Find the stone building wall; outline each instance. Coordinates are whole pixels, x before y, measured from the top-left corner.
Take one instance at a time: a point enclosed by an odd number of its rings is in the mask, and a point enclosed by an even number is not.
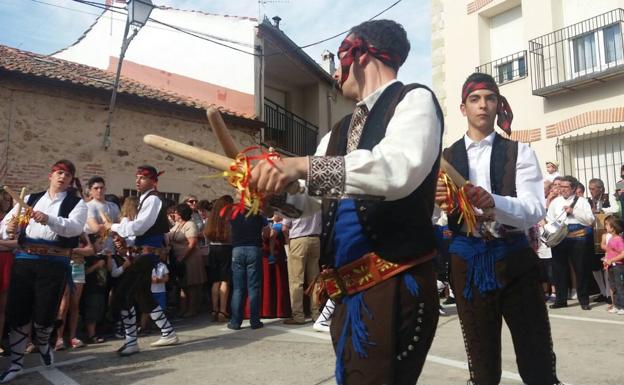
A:
[[[112,129],[112,144],[107,151],[103,149],[102,140],[106,124],[109,93],[80,86],[69,86],[31,78],[2,76],[0,80],[0,184],[16,188],[26,186],[29,192],[45,189],[50,165],[60,158],[67,158],[76,164],[78,174],[83,184],[93,175],[101,175],[106,179],[109,193],[122,195],[124,189],[134,189],[136,166],[143,164],[150,164],[166,172],[160,177],[159,190],[164,192],[179,193],[181,197],[191,192],[201,198],[214,199],[221,195],[233,192],[222,178],[203,178],[218,171],[153,149],[142,143],[144,134],[156,134],[223,154],[221,149],[202,111],[119,94]],[[258,129],[229,125],[235,139],[241,149],[260,142],[260,133]]]

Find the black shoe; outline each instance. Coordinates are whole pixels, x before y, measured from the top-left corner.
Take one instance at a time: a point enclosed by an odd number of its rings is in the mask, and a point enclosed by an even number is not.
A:
[[[606,302],[608,298],[601,294],[597,296],[592,299],[592,302],[600,303],[602,302]]]
[[[263,323],[261,322],[259,322],[259,323],[251,325],[250,328],[256,330],[254,329],[259,329],[263,327]]]
[[[453,297],[449,297],[441,304],[445,305],[449,305],[457,303],[456,302],[455,298]]]
[[[239,330],[241,329],[240,325],[234,325],[229,323],[225,326],[229,329],[232,330]]]
[[[589,304],[582,304],[581,307],[582,310],[591,310],[591,308]]]
[[[554,304],[549,305],[549,308],[552,309],[564,308],[568,306],[567,303],[559,303],[555,302]]]

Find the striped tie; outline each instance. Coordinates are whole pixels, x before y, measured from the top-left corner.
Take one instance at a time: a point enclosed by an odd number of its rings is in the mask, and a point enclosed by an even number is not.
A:
[[[362,133],[363,128],[368,114],[368,110],[365,104],[360,106],[357,106],[352,117],[348,133],[347,146],[346,152],[347,154],[354,150],[356,150],[359,144]]]

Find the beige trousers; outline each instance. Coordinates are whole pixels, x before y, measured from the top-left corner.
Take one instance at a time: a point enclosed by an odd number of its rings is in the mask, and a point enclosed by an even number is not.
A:
[[[289,243],[290,252],[288,256],[288,270],[289,288],[292,312],[292,317],[295,321],[302,322],[305,320],[304,309],[304,290],[309,284],[319,273],[320,245],[320,238],[317,236],[302,237],[291,239]],[[319,312],[318,307],[311,303],[311,311],[313,319],[317,319]]]

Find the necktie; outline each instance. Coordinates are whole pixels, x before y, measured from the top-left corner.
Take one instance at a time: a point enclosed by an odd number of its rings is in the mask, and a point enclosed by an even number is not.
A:
[[[357,149],[362,133],[363,128],[368,114],[368,110],[366,105],[361,105],[356,107],[349,127],[346,153],[348,154],[352,151]]]

